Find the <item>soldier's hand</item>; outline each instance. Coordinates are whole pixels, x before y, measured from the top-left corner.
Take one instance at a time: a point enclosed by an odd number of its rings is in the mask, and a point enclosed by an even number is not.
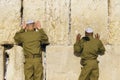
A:
[[[35,28],[37,29],[41,29],[41,26],[40,21],[36,21],[35,24]]]
[[[95,38],[98,39],[100,39],[100,35],[97,33],[96,35],[95,33]]]
[[[81,35],[79,33],[76,38],[76,41],[79,41],[81,39]]]
[[[26,25],[25,20],[22,24],[22,29],[25,29],[26,27]]]

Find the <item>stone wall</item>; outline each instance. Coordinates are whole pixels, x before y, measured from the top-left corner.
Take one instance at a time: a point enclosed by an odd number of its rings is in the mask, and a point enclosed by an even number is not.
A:
[[[3,80],[4,70],[3,63],[4,65],[3,60],[3,56],[4,48],[2,47],[0,47],[0,80]]]
[[[88,27],[90,26],[91,27],[95,30],[94,31],[95,34],[98,33],[101,35],[101,38],[104,43],[108,43],[108,36],[107,36],[109,32],[108,31],[108,5],[107,0],[88,0],[90,1],[84,0],[79,0],[81,1],[76,0],[72,0],[71,5],[71,17],[72,21],[71,24],[71,33],[72,39],[71,39],[73,43],[74,43],[76,34],[81,33],[82,36],[84,36],[84,30]]]
[[[99,62],[100,70],[100,76],[99,80],[120,80],[119,73],[120,75],[120,62],[119,64],[120,58],[119,50],[120,48],[120,37],[119,39],[120,33],[119,35],[120,27],[119,29],[120,21],[120,9],[119,11],[120,5],[120,0],[23,0],[23,20],[27,21],[27,20],[31,19],[36,20],[34,21],[40,20],[42,27],[48,35],[51,45],[47,47],[46,56],[47,56],[45,60],[46,60],[46,72],[47,72],[46,76],[47,80],[76,80],[79,76],[81,69],[80,62],[80,58],[74,56],[73,53],[73,47],[72,45],[74,44],[77,33],[81,33],[82,36],[84,36],[84,31],[86,27],[90,26],[94,29],[94,33],[98,33],[101,35],[101,39],[104,44],[106,48],[106,54],[103,56],[99,56],[99,58],[100,64]],[[21,7],[22,0],[0,0],[0,44],[14,43],[13,37],[16,31],[20,30],[21,16],[22,12],[20,12],[22,5]],[[22,48],[15,45],[12,49],[5,51],[9,54],[10,58],[7,70],[7,80],[24,80],[23,67],[24,58],[22,50]],[[3,54],[4,48],[0,46],[0,80],[3,80]],[[11,72],[12,69],[12,74]]]
[[[69,28],[68,29],[69,22],[68,24],[69,19],[67,18],[69,18],[68,14],[69,14],[68,4],[69,0],[48,0],[50,1],[46,0],[36,0],[38,1],[30,0],[24,0],[24,19],[26,20],[31,19],[36,20],[40,20],[43,28],[44,28],[48,35],[51,43],[53,45],[67,45],[69,41],[68,40],[68,30]]]
[[[77,80],[78,76],[79,76],[81,67],[80,64],[80,58],[75,57],[73,54],[73,47],[71,46],[50,46],[48,47],[47,48],[47,69],[46,73],[47,73],[46,79],[49,80]]]
[[[47,47],[47,80],[57,80],[55,79],[60,80],[77,80],[80,74],[81,68],[80,62],[80,58],[79,57],[75,57],[73,53],[73,47],[71,46],[51,46]],[[99,56],[98,60],[101,62],[99,62],[100,70],[100,76],[99,80],[118,80],[120,79],[119,74],[120,68],[119,70],[120,64],[116,61],[120,61],[119,56],[120,55],[116,55],[112,53],[118,53],[117,50],[115,50],[113,46],[106,45],[105,48],[106,48],[106,52],[104,56]],[[120,48],[119,46],[118,50]]]
[[[18,46],[14,46],[12,49],[8,50],[6,50],[7,54],[9,55],[9,59],[6,72],[6,80],[24,80],[24,64],[25,60],[23,54],[23,49],[22,48]]]
[[[119,25],[120,27],[120,16],[119,12],[120,12],[119,10],[120,6],[120,1],[118,0],[111,0],[111,4],[109,5],[111,5],[110,10],[110,17],[109,15],[110,20],[109,31],[110,35],[109,39],[111,44],[115,44],[119,45],[120,43],[119,44],[120,38],[117,37],[120,36],[119,32],[120,30]]]
[[[21,2],[20,0],[0,0],[0,45],[1,43],[5,43],[8,42],[6,43],[11,42],[9,43],[13,42],[13,37],[15,32],[18,31],[20,23],[20,16]]]

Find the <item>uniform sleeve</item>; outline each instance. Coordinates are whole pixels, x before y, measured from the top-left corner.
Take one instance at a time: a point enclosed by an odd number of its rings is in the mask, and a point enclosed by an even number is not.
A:
[[[80,57],[81,54],[83,49],[82,45],[82,43],[83,45],[82,40],[78,41],[77,40],[75,44],[74,45],[74,55],[78,57]]]
[[[103,41],[99,41],[99,45],[98,52],[99,55],[104,55],[105,53],[105,48],[102,42]]]
[[[24,32],[24,29],[21,29],[18,33],[17,31],[14,37],[14,39],[17,44],[21,44],[22,42],[20,37],[20,33]]]
[[[49,44],[48,36],[46,34],[43,29],[41,29],[39,30],[40,34],[40,36],[41,40],[40,38],[41,44]]]
[[[21,29],[21,30],[16,33],[21,33],[25,32],[25,29]]]
[[[40,46],[42,51],[46,52],[46,46],[50,44],[49,43],[48,37],[44,31],[45,30],[41,29],[39,30],[40,34],[40,39],[41,37],[40,42],[41,42]]]

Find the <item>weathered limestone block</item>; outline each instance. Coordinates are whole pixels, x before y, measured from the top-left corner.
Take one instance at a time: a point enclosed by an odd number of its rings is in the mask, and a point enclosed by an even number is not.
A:
[[[48,47],[47,48],[47,77],[46,75],[47,80],[77,80],[78,77],[80,73],[80,63],[79,65],[80,61],[79,58],[75,57],[73,53],[72,46],[50,46]]]
[[[35,0],[37,1],[33,0],[23,0],[23,9],[24,7],[23,12],[23,17],[25,21],[32,19],[33,20],[38,20],[43,21],[44,19],[44,17],[45,13],[44,15],[45,5],[45,0]]]
[[[4,70],[3,63],[4,65],[3,60],[3,56],[4,48],[0,46],[0,80],[3,80]]]
[[[119,41],[120,43],[120,37],[119,39],[120,33],[119,35],[120,29],[120,10],[119,12],[120,6],[120,0],[111,0],[110,7],[110,17],[109,15],[110,19],[110,29],[109,27],[110,33],[109,32],[110,36],[110,39],[109,40],[111,44],[120,44]]]
[[[36,0],[38,1],[30,0],[24,0],[24,19],[26,20],[31,19],[36,20],[40,20],[42,25],[42,27],[44,27],[49,37],[51,44],[58,44],[63,45],[61,44],[67,45],[68,43],[68,21],[69,23],[68,17],[69,19],[68,14],[69,12],[68,7],[69,3],[68,5],[69,0]]]
[[[20,10],[21,6],[20,8],[21,2],[21,0],[0,0],[0,13],[1,11],[0,16],[0,43],[4,42],[2,41],[13,42],[13,38],[14,34],[17,30],[19,27],[18,27],[20,24]]]
[[[47,80],[77,80],[79,76],[81,69],[80,62],[80,58],[74,56],[73,53],[73,47],[71,46],[51,46],[47,47]],[[119,70],[120,65],[119,61],[120,61],[119,55],[117,51],[118,51],[120,47],[119,45],[119,48],[115,49],[115,46],[111,46],[107,45],[105,46],[106,48],[106,52],[104,56],[99,56],[98,60],[99,60],[100,75],[99,80],[119,80],[120,78],[119,73],[120,75],[120,68]],[[115,55],[116,54],[118,55]]]
[[[107,48],[106,52],[107,53],[103,56],[99,58],[100,62],[100,80],[119,80],[120,78],[119,73],[120,75],[120,67],[119,69],[120,65],[120,62],[119,64],[120,59],[119,56],[120,56],[119,52],[120,46],[116,45],[112,45],[114,46],[106,46],[106,50]]]
[[[107,30],[108,22],[107,24],[108,20],[108,7],[107,7],[108,5],[107,0],[88,0],[90,1],[86,0],[72,0],[71,5],[71,16],[72,20],[71,31],[71,35],[72,39],[71,40],[73,44],[76,38],[76,35],[79,33],[81,33],[82,36],[84,36],[84,32],[87,27],[89,26],[93,28],[94,29],[94,33],[99,33],[101,36],[102,41],[105,43],[109,42],[108,41],[108,28]]]
[[[24,58],[23,53],[23,49],[22,48],[18,46],[15,46],[11,49],[6,51],[9,55],[9,59],[7,69],[6,76],[6,80],[24,80],[24,64],[23,64],[25,59]]]

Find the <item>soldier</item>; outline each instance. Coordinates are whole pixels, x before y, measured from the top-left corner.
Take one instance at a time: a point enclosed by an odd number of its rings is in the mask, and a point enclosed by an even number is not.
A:
[[[74,45],[74,54],[79,57],[81,57],[81,61],[80,62],[83,67],[82,66],[81,70],[82,68],[81,73],[79,77],[79,80],[98,80],[99,74],[98,61],[97,59],[98,55],[104,55],[105,49],[101,41],[100,39],[99,41],[100,36],[97,34],[96,34],[94,39],[93,35],[93,31],[92,28],[87,28],[85,31],[85,38],[84,36],[81,40],[81,36],[79,33],[76,38],[76,43]]]
[[[30,20],[26,22],[28,23],[27,24],[24,22],[21,30],[15,34],[14,38],[17,44],[22,44],[23,49],[25,58],[24,69],[25,76],[25,80],[42,80],[43,78],[43,73],[42,58],[42,49],[40,45],[47,45],[49,44],[47,35],[45,33],[41,27],[40,22],[38,21],[35,23],[34,21]],[[37,32],[36,30],[37,28]]]

